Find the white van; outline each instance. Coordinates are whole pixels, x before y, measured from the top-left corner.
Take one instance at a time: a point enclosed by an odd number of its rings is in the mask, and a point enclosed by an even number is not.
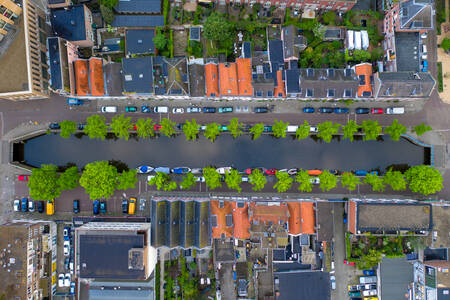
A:
[[[116,113],[117,111],[117,106],[102,106],[101,108],[101,112],[106,113]]]
[[[427,53],[427,48],[425,44],[423,44],[422,47],[422,54],[426,55]]]
[[[156,113],[168,113],[169,111],[168,107],[164,106],[157,106],[153,108],[153,112]]]
[[[404,114],[405,112],[405,111],[404,107],[392,107],[390,108],[386,108],[386,114]]]
[[[291,125],[287,126],[286,132],[296,132],[299,126],[294,125]]]

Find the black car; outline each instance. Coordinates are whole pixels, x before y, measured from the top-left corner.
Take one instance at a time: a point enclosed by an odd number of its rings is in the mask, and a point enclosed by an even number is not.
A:
[[[70,258],[68,257],[66,257],[64,263],[65,268],[68,272],[69,271],[70,265]]]
[[[254,113],[266,113],[268,112],[268,108],[266,107],[255,107],[254,109]]]
[[[184,127],[185,123],[179,123],[178,125],[177,123],[177,127],[179,130],[183,130],[183,125]]]
[[[355,111],[356,114],[369,114],[370,110],[369,108],[356,108]]]
[[[77,214],[78,213],[80,212],[80,207],[79,200],[73,200],[73,212]]]
[[[216,112],[216,108],[212,107],[203,107],[203,113],[214,113]]]
[[[60,127],[59,123],[50,123],[49,128],[55,130],[60,129]]]
[[[36,201],[37,203],[37,210],[39,213],[43,213],[44,211],[44,201]]]
[[[86,126],[87,125],[83,123],[79,123],[81,124],[78,124],[78,129],[80,130],[84,130],[84,129]]]
[[[128,203],[127,199],[124,199],[122,202],[122,212],[125,214],[129,213],[128,212]]]
[[[334,108],[334,112],[337,114],[345,114],[349,113],[349,109],[347,108]]]
[[[333,108],[329,107],[321,107],[320,109],[319,107],[319,112],[322,113],[333,113]]]

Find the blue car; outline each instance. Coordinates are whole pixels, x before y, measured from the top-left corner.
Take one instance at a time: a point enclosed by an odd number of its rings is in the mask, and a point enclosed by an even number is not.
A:
[[[334,113],[339,114],[345,114],[349,113],[349,109],[347,108],[334,108]]]
[[[67,104],[73,106],[78,106],[83,104],[83,100],[75,98],[69,98],[71,97],[67,98]]]
[[[151,112],[151,108],[149,106],[143,105],[141,107],[141,112],[144,113],[149,113]]]
[[[303,107],[303,112],[306,113],[314,113],[315,111],[316,110],[312,107],[305,107],[304,109]]]
[[[99,214],[99,208],[100,204],[98,200],[95,200],[93,203],[93,214],[95,215]]]
[[[100,213],[105,214],[107,212],[106,203],[105,201],[101,201],[100,204]]]
[[[21,203],[21,208],[22,212],[27,212],[28,210],[28,199],[26,198],[22,198]]]
[[[153,170],[155,173],[159,172],[163,173],[170,174],[170,168],[166,167],[158,167]]]
[[[190,172],[191,170],[190,168],[186,167],[177,167],[179,168],[174,168],[170,171],[172,171],[172,173],[177,174],[186,174]]]
[[[355,175],[358,176],[366,176],[368,172],[366,171],[361,170],[357,170],[356,172],[355,170]]]
[[[363,270],[363,274],[366,276],[374,276],[375,274],[374,270]]]
[[[425,60],[424,59],[423,64],[422,72],[427,72],[428,70],[427,71],[428,66],[428,62]]]
[[[212,107],[203,107],[203,113],[214,113],[216,112],[216,108]]]
[[[70,236],[71,228],[69,227],[64,227],[63,232],[63,236],[65,241],[69,241],[70,240]]]

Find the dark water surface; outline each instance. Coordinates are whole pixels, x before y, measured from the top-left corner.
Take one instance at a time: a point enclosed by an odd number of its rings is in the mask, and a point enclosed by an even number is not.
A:
[[[242,169],[250,167],[261,167],[282,169],[295,167],[307,169],[335,169],[343,171],[358,170],[384,169],[391,164],[400,164],[417,165],[426,163],[427,149],[402,138],[399,142],[391,141],[387,135],[379,141],[366,141],[356,140],[352,142],[335,137],[330,144],[308,138],[299,142],[292,138],[278,139],[265,135],[254,141],[247,135],[234,139],[228,134],[219,136],[214,144],[202,136],[196,141],[186,141],[184,135],[174,138],[162,137],[138,140],[131,138],[127,141],[108,139],[103,141],[90,139],[86,136],[64,139],[55,134],[36,137],[25,142],[23,153],[25,162],[32,166],[51,163],[60,166],[69,163],[74,163],[81,167],[90,162],[101,160],[119,160],[127,164],[130,168],[145,164],[155,167],[159,166],[176,167],[180,166],[197,167],[203,167],[208,165],[221,166],[232,166],[238,169]]]

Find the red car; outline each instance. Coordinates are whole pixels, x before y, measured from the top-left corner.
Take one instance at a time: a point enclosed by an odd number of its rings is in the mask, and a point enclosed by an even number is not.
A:
[[[269,169],[264,172],[268,175],[275,175],[277,171],[277,169]]]
[[[371,111],[372,114],[383,114],[383,109],[381,108],[372,108]]]
[[[357,264],[354,262],[350,262],[346,260],[344,260],[344,264],[351,265],[351,266],[355,266]]]
[[[155,124],[154,127],[155,131],[157,131],[161,130],[162,126],[157,124]]]
[[[252,169],[250,168],[248,168],[244,170],[244,173],[250,175],[252,171]]]
[[[27,175],[19,175],[18,178],[19,181],[28,181],[29,180],[29,176]]]

